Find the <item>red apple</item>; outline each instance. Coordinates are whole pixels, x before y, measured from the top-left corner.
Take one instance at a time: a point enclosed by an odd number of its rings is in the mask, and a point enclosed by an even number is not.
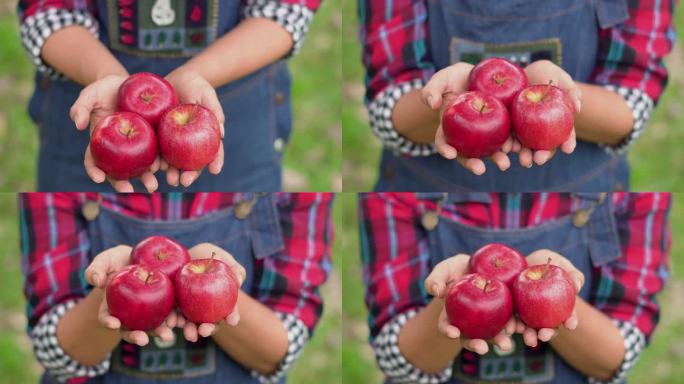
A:
[[[460,155],[470,158],[477,158],[491,155],[499,150],[509,136],[510,132],[509,114],[505,106],[496,97],[477,91],[461,93],[445,110],[442,119],[442,125],[447,143],[456,149]]]
[[[154,128],[156,128],[161,118],[165,112],[179,102],[175,91],[171,84],[163,78],[153,73],[141,72],[130,76],[122,83],[118,91],[118,110],[136,113],[140,115]]]
[[[213,259],[213,254],[211,259],[196,259],[186,263],[176,276],[175,283],[177,302],[182,312],[188,320],[198,324],[203,323],[216,323],[225,318],[232,312],[237,302],[239,286],[237,278],[227,264],[217,259]]]
[[[154,130],[144,119],[135,113],[127,112],[116,112],[102,119],[93,129],[90,140],[90,149],[95,165],[113,179],[120,180],[125,180],[139,176],[148,170],[157,157],[157,140]]]
[[[514,133],[521,143],[526,147],[537,150],[551,150],[557,148],[569,138],[574,125],[575,108],[569,96],[562,89],[550,84],[545,85],[533,85],[526,88],[517,95],[510,107],[511,119]]]
[[[491,95],[499,99],[504,105],[509,106],[517,93],[524,89],[528,84],[527,76],[521,67],[503,58],[488,58],[478,63],[471,71],[469,75],[469,91],[480,91]]]
[[[215,159],[221,142],[221,135],[218,120],[210,110],[198,104],[181,104],[171,109],[163,116],[158,128],[158,133],[161,153],[164,159],[171,165],[181,170],[199,170]]]
[[[469,263],[469,273],[477,273],[500,280],[510,288],[513,282],[518,276],[528,265],[524,256],[516,250],[501,243],[492,243],[482,247],[471,256]]]
[[[445,307],[450,324],[458,328],[463,336],[473,339],[488,339],[497,335],[505,326],[512,315],[513,307],[513,299],[507,286],[497,279],[493,279],[480,274],[469,274],[451,286],[445,300]]]
[[[130,265],[118,272],[107,285],[106,292],[106,299],[110,314],[121,321],[122,326],[130,330],[139,330],[148,331],[156,328],[163,323],[173,309],[174,303],[174,292],[171,280],[163,273],[157,270],[151,270],[141,265]]]
[[[576,292],[571,279],[565,270],[555,265],[551,265],[550,263],[531,266],[524,270],[513,283],[512,290],[516,311],[523,322],[528,326],[535,329],[546,328],[556,328],[571,316],[575,303]]]
[[[173,281],[177,272],[181,269],[183,265],[190,261],[190,256],[186,248],[172,239],[162,236],[151,236],[138,243],[133,249],[131,255],[131,263],[142,265],[150,269],[155,269],[160,271],[168,276]]]

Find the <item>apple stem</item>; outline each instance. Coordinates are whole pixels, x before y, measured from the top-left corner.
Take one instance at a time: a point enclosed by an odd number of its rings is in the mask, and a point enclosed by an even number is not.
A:
[[[491,282],[491,280],[487,280],[485,283],[485,285],[483,287],[483,292],[486,292],[486,290],[488,286]]]
[[[482,114],[486,106],[487,105],[483,102],[480,107],[479,109],[479,113]]]
[[[547,264],[546,262],[542,276],[542,278],[545,277],[548,271],[550,263],[551,263],[551,258],[550,256],[547,260]]]
[[[215,256],[216,252],[214,252],[212,251],[211,259],[213,260]]]
[[[145,282],[145,284],[148,284],[148,282],[152,274],[152,272],[149,272],[146,277]]]

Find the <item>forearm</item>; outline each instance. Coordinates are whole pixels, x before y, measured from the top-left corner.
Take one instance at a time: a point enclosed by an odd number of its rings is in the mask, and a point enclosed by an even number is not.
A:
[[[602,380],[606,380],[612,377],[623,361],[625,352],[623,339],[618,329],[608,317],[578,297],[577,301],[578,327],[572,331],[563,328],[559,330],[558,334],[549,344],[559,353],[566,362],[585,375]]]
[[[94,365],[100,363],[120,343],[120,334],[118,330],[110,330],[101,325],[97,317],[99,307],[105,295],[101,289],[95,288],[85,298],[64,314],[58,324],[56,332],[59,344],[66,353],[75,360],[84,365]]]
[[[416,143],[434,143],[436,133],[439,123],[439,111],[432,110],[421,101],[421,90],[414,90],[403,95],[398,101],[392,113],[392,122],[395,128],[400,135]]]
[[[237,303],[240,313],[240,321],[237,326],[231,327],[222,322],[213,337],[214,341],[232,358],[244,366],[263,374],[268,374],[276,370],[279,364],[286,355],[288,348],[288,338],[287,333],[281,321],[272,310],[240,290]]]
[[[447,367],[461,351],[461,347],[458,341],[449,339],[438,332],[438,320],[443,307],[443,300],[433,299],[431,303],[423,309],[403,326],[399,335],[398,344],[402,355],[414,366],[424,372],[432,374],[441,372]]]
[[[272,20],[261,18],[247,18],[236,27],[179,68],[183,70],[189,70],[197,72],[203,77],[214,87],[219,87],[241,78],[261,68],[282,58],[291,50],[293,43],[291,36],[285,29]]]
[[[582,108],[575,118],[575,128],[577,133],[577,137],[583,140],[596,143],[611,144],[617,144],[630,132],[634,124],[632,113],[624,99],[618,94],[598,85],[578,83],[579,87],[582,91]]]

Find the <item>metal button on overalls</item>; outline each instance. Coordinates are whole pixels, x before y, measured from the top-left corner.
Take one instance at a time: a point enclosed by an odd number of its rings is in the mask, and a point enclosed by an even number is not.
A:
[[[439,221],[439,213],[436,211],[427,211],[422,215],[421,219],[421,223],[424,228],[429,231],[431,231],[435,229]]]
[[[281,92],[276,92],[274,100],[276,105],[282,105],[285,101],[285,97],[283,93]]]
[[[572,219],[573,225],[579,228],[580,228],[586,225],[591,215],[591,211],[589,210],[579,210],[574,213]]]
[[[95,220],[99,214],[100,210],[99,202],[95,201],[88,201],[86,202],[85,202],[82,208],[82,213],[86,220],[91,221]]]
[[[236,204],[235,209],[235,216],[239,219],[243,219],[245,218],[251,213],[253,204],[254,204],[254,200],[250,201],[242,201]]]

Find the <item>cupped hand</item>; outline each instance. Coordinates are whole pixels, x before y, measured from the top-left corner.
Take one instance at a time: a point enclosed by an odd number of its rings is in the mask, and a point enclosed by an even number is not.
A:
[[[581,289],[585,280],[584,274],[579,270],[567,259],[558,253],[546,249],[542,249],[534,252],[526,257],[529,266],[544,264],[550,263],[559,267],[566,271],[570,277],[578,294]],[[516,320],[515,331],[523,335],[523,339],[526,345],[533,347],[537,345],[538,341],[547,342],[557,335],[558,328],[553,329],[549,328],[536,329],[526,326],[520,319]],[[578,320],[575,303],[571,316],[561,325],[569,330],[574,330],[578,324]]]
[[[461,336],[460,330],[456,327],[450,324],[444,306],[440,313],[438,321],[438,329],[441,334],[451,339],[459,341],[462,347],[473,352],[483,355],[489,351],[489,347],[488,342],[498,346],[502,351],[509,351],[512,347],[511,335],[515,332],[516,322],[512,316],[500,333],[490,340],[478,339],[470,339]],[[450,285],[456,282],[468,273],[468,264],[471,256],[460,254],[455,256],[448,258],[437,264],[426,279],[424,284],[427,292],[438,300],[443,302],[448,292]]]
[[[232,271],[238,279],[238,286],[242,285],[246,277],[246,271],[243,266],[239,264],[232,255],[223,249],[211,243],[201,243],[188,250],[192,259],[203,259],[212,257],[225,263]],[[220,323],[215,324],[209,323],[196,324],[188,320],[179,312],[177,316],[176,326],[183,328],[184,332],[184,337],[189,341],[193,342],[197,341],[198,336],[207,337],[211,336],[218,328]],[[228,326],[235,326],[239,323],[240,315],[237,303],[234,309],[224,320]]]
[[[90,126],[90,130],[105,117],[117,111],[117,96],[119,87],[127,77],[123,75],[108,75],[88,85],[80,92],[79,96],[70,109],[70,116],[78,130],[84,130]],[[84,157],[84,165],[87,175],[96,183],[101,183],[108,179],[117,192],[133,192],[134,188],[129,180],[114,180],[110,178],[100,169],[96,166],[90,150],[90,145],[87,146]],[[153,192],[159,187],[154,174],[159,168],[160,164],[158,158],[151,166],[149,170],[139,177],[148,192]]]
[[[116,273],[125,267],[130,264],[130,256],[132,249],[130,246],[121,245],[106,250],[98,254],[87,268],[85,272],[86,281],[97,289],[103,290],[104,294],[98,310],[97,320],[105,327],[112,330],[119,330],[120,337],[127,342],[143,346],[149,343],[149,336],[147,332],[139,330],[130,331],[121,328],[121,323],[119,319],[111,315],[108,309],[106,297],[106,286]],[[171,341],[175,338],[171,329],[176,325],[177,319],[175,311],[172,311],[164,322],[150,333],[165,341]]]
[[[479,158],[468,158],[460,155],[457,150],[446,142],[441,122],[444,110],[453,100],[457,96],[468,90],[468,78],[473,65],[461,62],[445,68],[435,73],[422,90],[421,96],[424,103],[433,110],[440,109],[440,123],[437,129],[435,139],[435,147],[439,154],[449,160],[456,160],[467,169],[477,175],[485,174],[486,168],[485,162]],[[489,157],[497,166],[500,170],[504,171],[510,167],[510,161],[506,153],[514,151],[516,142],[510,137],[499,151]]]
[[[225,135],[225,116],[215,90],[208,81],[195,71],[180,67],[166,76],[166,80],[174,87],[181,103],[199,104],[209,109],[216,117],[219,123],[222,137]],[[170,165],[162,159],[160,166],[162,170],[166,172],[167,183],[172,186],[182,185],[188,188],[200,175],[203,170],[189,171],[181,171]],[[215,175],[220,173],[224,164],[224,151],[223,142],[221,142],[216,158],[207,166],[209,172]]]
[[[524,70],[528,78],[529,84],[552,84],[564,90],[571,100],[575,108],[575,113],[579,113],[581,108],[582,93],[578,86],[567,72],[557,65],[548,60],[539,60],[528,65]],[[520,165],[529,169],[533,164],[542,165],[549,161],[555,154],[557,150],[534,150],[521,146],[519,157]],[[574,126],[570,136],[559,148],[562,152],[569,154],[573,152],[576,146],[576,134]]]

